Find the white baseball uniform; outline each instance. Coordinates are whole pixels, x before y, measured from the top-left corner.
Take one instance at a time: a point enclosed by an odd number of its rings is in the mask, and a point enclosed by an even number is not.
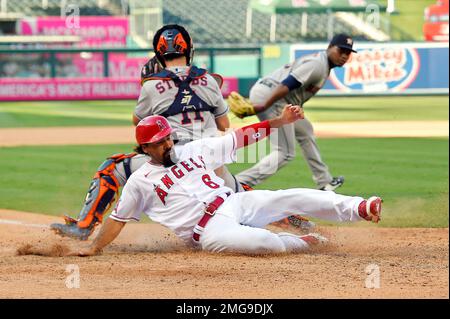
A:
[[[272,152],[251,168],[236,175],[238,180],[252,186],[259,184],[295,157],[295,139],[299,143],[304,157],[312,172],[314,182],[321,188],[330,182],[333,178],[321,157],[314,135],[312,124],[306,118],[278,129],[278,135],[272,138]],[[255,105],[264,105],[278,85],[289,76],[293,76],[296,80],[302,84],[299,88],[291,90],[286,97],[276,102],[267,110],[258,114],[258,118],[262,121],[279,116],[285,104],[302,105],[318,92],[325,83],[330,73],[330,67],[326,51],[312,55],[308,55],[298,59],[276,70],[271,74],[259,80],[250,91],[250,101]]]
[[[261,253],[294,252],[309,247],[300,237],[286,233],[276,234],[262,228],[271,223],[282,219],[293,214],[308,216],[337,221],[356,221],[363,220],[358,213],[358,204],[364,200],[360,197],[350,197],[322,191],[306,189],[294,189],[271,191],[266,190],[235,193],[224,185],[224,181],[214,173],[214,169],[235,160],[237,144],[235,132],[223,136],[193,141],[176,150],[178,161],[176,165],[168,167],[147,162],[130,177],[110,218],[123,222],[134,220],[139,221],[141,213],[145,213],[154,221],[166,226],[187,243],[192,244],[193,230],[202,216],[205,206],[219,196],[226,198],[223,204],[205,226],[197,246],[204,250],[216,252]],[[232,193],[227,197],[226,193]]]

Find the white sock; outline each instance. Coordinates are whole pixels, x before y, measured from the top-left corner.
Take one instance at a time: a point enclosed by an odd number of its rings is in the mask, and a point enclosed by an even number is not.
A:
[[[303,240],[298,236],[289,233],[283,232],[284,233],[279,233],[277,234],[284,244],[286,249],[286,252],[290,253],[294,253],[304,251],[309,249],[309,245]]]

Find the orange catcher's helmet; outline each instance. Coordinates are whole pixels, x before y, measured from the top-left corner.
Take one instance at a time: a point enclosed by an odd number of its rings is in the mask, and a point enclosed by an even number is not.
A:
[[[194,51],[192,39],[186,29],[179,25],[174,24],[170,25],[166,25],[159,29],[156,33],[153,39],[153,47],[156,55],[160,63],[165,67],[165,63],[164,58],[168,56],[174,56],[178,55],[186,57],[186,64],[190,65],[192,61]]]
[[[162,116],[156,115],[146,117],[140,121],[136,127],[136,140],[139,145],[151,143],[155,143],[159,141],[169,135],[173,132],[173,130],[166,118]]]

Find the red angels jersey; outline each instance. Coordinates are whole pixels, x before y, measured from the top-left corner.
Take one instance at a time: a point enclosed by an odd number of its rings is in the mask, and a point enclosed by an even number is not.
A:
[[[132,174],[125,186],[115,208],[109,217],[115,220],[125,222],[133,220],[139,221],[143,212],[153,220],[171,229],[178,236],[185,240],[191,240],[194,227],[202,216],[206,204],[212,201],[218,196],[233,191],[224,185],[224,181],[214,173],[214,170],[228,163],[235,161],[236,153],[236,137],[234,132],[220,137],[197,140],[186,144],[180,148],[174,148],[179,161],[175,165],[168,167],[153,164],[149,161]]]

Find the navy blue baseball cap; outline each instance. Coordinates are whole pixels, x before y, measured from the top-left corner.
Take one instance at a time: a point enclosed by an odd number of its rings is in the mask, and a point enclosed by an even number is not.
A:
[[[338,34],[334,36],[330,42],[330,46],[337,46],[340,48],[351,50],[351,51],[356,53],[358,51],[353,50],[353,40],[349,35],[345,34]]]

